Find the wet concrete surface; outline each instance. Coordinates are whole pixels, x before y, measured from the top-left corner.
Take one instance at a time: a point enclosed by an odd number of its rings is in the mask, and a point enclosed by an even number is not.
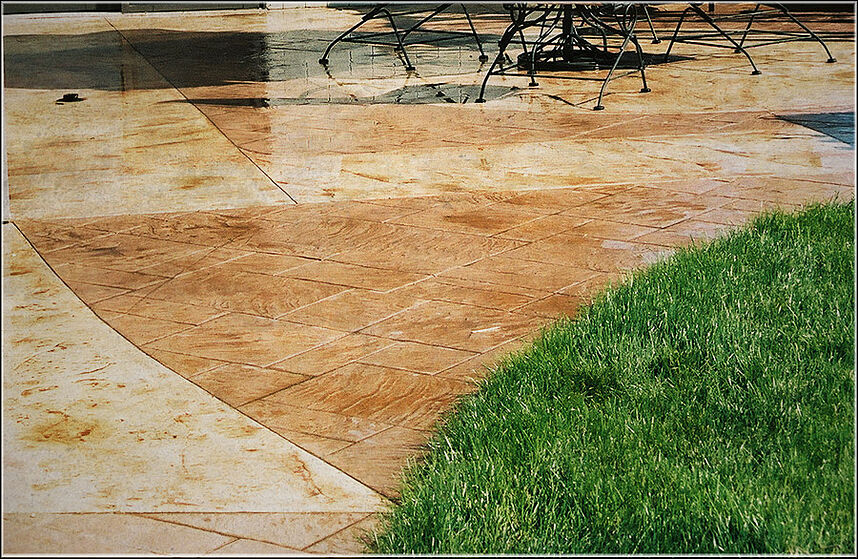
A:
[[[129,48],[145,57],[154,68],[176,88],[206,87],[245,82],[269,82],[318,78],[330,75],[331,79],[370,79],[389,78],[403,72],[401,56],[394,52],[393,46],[369,45],[343,42],[332,50],[327,68],[319,63],[319,53],[340,34],[336,31],[300,30],[281,32],[254,32],[240,31],[220,32],[161,29],[123,29],[81,34],[4,35],[5,63],[7,67],[7,87],[34,89],[101,89],[111,91],[123,91],[161,87],[158,81],[137,80],[125,74],[122,62]],[[478,61],[480,52],[472,39],[464,38],[428,44],[413,44],[405,47],[420,64],[418,71],[425,77],[475,72],[488,66]],[[52,72],[32,72],[48,61],[52,64]],[[488,44],[497,43],[498,36],[480,35]],[[79,64],[83,60],[101,61],[95,64]],[[354,36],[359,39],[369,34],[357,32]]]
[[[825,65],[818,44],[797,42],[753,50],[763,75],[749,77],[744,57],[724,50],[677,44],[675,60],[647,69],[652,92],[642,95],[636,75],[611,82],[604,112],[591,110],[602,72],[582,72],[581,81],[544,77],[531,89],[526,75],[493,76],[485,104],[472,103],[486,67],[469,39],[407,47],[417,71],[408,73],[392,48],[349,43],[334,46],[327,69],[317,62],[328,41],[360,19],[355,10],[304,9],[175,14],[4,17],[5,108],[12,223],[4,227],[4,475],[4,552],[358,552],[360,529],[373,526],[377,504],[396,497],[399,470],[418,453],[435,419],[499,358],[518,347],[561,313],[572,315],[608,282],[685,244],[719,235],[769,208],[795,209],[811,201],[854,198],[854,51],[854,39],[829,42],[839,62]],[[491,60],[507,19],[478,9],[474,19]],[[855,32],[841,15],[806,14],[807,21],[829,34]],[[662,35],[676,22],[662,5],[654,21]],[[468,29],[453,13],[437,22],[442,28]],[[144,442],[115,426],[132,417]],[[173,408],[192,409],[192,417],[173,422]],[[139,534],[167,533],[154,545]],[[150,452],[159,467],[140,468]],[[82,101],[57,103],[70,92]],[[386,29],[376,21],[361,32]],[[108,451],[122,458],[102,463]],[[666,45],[643,45],[652,54]]]

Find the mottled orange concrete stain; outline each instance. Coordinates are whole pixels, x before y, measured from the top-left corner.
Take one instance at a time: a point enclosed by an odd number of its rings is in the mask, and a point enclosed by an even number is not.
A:
[[[73,276],[85,286],[108,279],[121,292],[112,296],[69,285],[105,320],[142,349],[210,393],[385,495],[395,496],[397,472],[437,417],[459,396],[472,390],[465,380],[483,377],[501,348],[526,339],[560,314],[572,314],[598,290],[625,272],[667,256],[674,247],[717,235],[743,222],[752,214],[733,205],[785,206],[853,194],[852,188],[834,183],[786,179],[749,180],[724,176],[718,179],[689,179],[598,187],[433,196],[401,201],[389,199],[302,205],[284,208],[178,213],[153,217],[113,239],[102,232],[128,224],[127,216],[99,219],[99,229],[80,228],[74,243],[43,255],[62,278],[82,263],[91,274]],[[196,255],[181,266],[179,273],[152,286],[137,279],[146,270],[168,269],[178,253]],[[30,221],[20,224],[38,248],[64,221]],[[386,439],[382,455],[371,442],[383,432],[410,433],[414,436]],[[200,258],[225,245],[241,249],[224,259]],[[380,425],[354,437],[354,428],[367,420]],[[103,248],[119,247],[112,259],[103,257]],[[110,274],[112,266],[121,267],[128,275]],[[175,251],[161,250],[165,242]]]
[[[67,445],[72,445],[81,443],[96,444],[100,438],[104,437],[109,428],[100,422],[86,421],[74,418],[64,412],[57,410],[47,410],[46,413],[50,415],[52,419],[40,424],[29,426],[21,438],[33,443],[49,443]]]
[[[4,343],[5,423],[15,432],[3,471],[27,482],[4,518],[4,552],[353,553],[362,549],[355,536],[375,525],[380,496],[396,497],[400,468],[420,453],[436,419],[507,353],[517,350],[560,314],[572,315],[604,286],[692,241],[713,238],[771,208],[793,209],[812,201],[855,198],[854,148],[776,116],[780,114],[854,111],[854,41],[829,43],[839,63],[825,64],[815,43],[792,43],[759,48],[760,76],[748,76],[740,54],[682,43],[675,52],[689,58],[647,68],[652,91],[642,96],[634,77],[612,81],[604,112],[591,111],[595,81],[541,78],[539,88],[526,88],[526,76],[493,77],[487,104],[462,103],[483,75],[473,49],[414,54],[418,73],[406,76],[393,52],[354,45],[335,50],[327,74],[316,62],[325,42],[358,20],[355,10],[301,9],[234,13],[4,17],[5,107],[12,223],[3,228],[18,228],[53,271],[49,273],[21,238],[5,262],[4,305]],[[500,35],[507,24],[504,16],[479,14],[474,21],[481,33]],[[853,31],[851,24],[814,16],[818,30]],[[84,102],[55,103],[73,85]],[[444,17],[440,24],[462,29],[463,20]]]

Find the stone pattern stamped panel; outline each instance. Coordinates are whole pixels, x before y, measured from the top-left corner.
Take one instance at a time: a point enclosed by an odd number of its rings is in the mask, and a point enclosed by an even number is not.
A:
[[[647,67],[649,94],[633,74],[610,82],[604,111],[592,111],[597,81],[544,78],[531,89],[524,75],[493,76],[483,105],[474,103],[484,70],[469,40],[409,50],[418,71],[409,74],[391,48],[338,44],[326,69],[317,63],[328,42],[360,19],[360,10],[300,6],[292,9],[130,14],[3,15],[4,111],[11,220],[3,225],[4,553],[325,554],[361,552],[360,534],[376,526],[377,512],[396,498],[401,468],[418,457],[436,422],[497,363],[563,314],[572,316],[603,287],[681,247],[722,234],[771,208],[795,209],[812,201],[855,199],[854,138],[826,133],[820,122],[854,120],[854,38],[827,42],[838,62],[830,65],[817,42],[792,42],[753,50],[761,75],[752,76],[743,55],[699,45],[676,44],[677,61]],[[490,57],[508,22],[508,15],[474,6],[473,17]],[[851,15],[809,13],[815,30],[855,33]],[[451,11],[435,23],[467,32],[461,15]],[[676,21],[654,15],[662,37]],[[83,101],[61,102],[73,90]],[[648,54],[666,48],[644,42]]]

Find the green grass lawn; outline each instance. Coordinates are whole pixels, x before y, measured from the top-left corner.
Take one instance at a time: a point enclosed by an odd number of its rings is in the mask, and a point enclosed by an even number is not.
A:
[[[407,472],[399,504],[386,516],[369,549],[378,553],[737,553],[847,553],[854,550],[854,327],[853,206],[831,203],[790,215],[777,213],[761,216],[750,226],[704,246],[690,248],[639,273],[603,294],[574,320],[560,320],[529,347],[509,357],[445,419],[425,458]]]

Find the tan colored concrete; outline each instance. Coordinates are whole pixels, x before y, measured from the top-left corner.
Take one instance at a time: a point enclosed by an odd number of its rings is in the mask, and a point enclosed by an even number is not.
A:
[[[353,555],[361,552],[364,547],[363,543],[371,540],[372,531],[377,527],[377,517],[372,516],[352,525],[307,548],[306,551],[326,555]]]
[[[335,533],[365,519],[368,515],[364,513],[340,513],[336,514],[316,513],[290,513],[270,514],[248,513],[212,514],[188,513],[166,513],[164,514],[146,514],[147,518],[158,519],[175,525],[192,527],[233,537],[242,537],[249,540],[298,550],[307,548]],[[236,548],[221,548],[220,551],[225,552]]]
[[[3,552],[14,554],[161,554],[195,554],[211,552],[234,541],[234,537],[205,530],[160,521],[131,514],[103,513],[62,513],[3,513]]]
[[[4,487],[4,513],[18,513],[10,520],[26,533],[30,513],[49,519],[42,541],[8,537],[8,550],[80,552],[153,550],[142,530],[147,526],[160,533],[171,527],[118,516],[58,515],[53,513],[220,511],[351,513],[369,514],[384,503],[375,493],[230,408],[139,352],[103,323],[63,286],[12,225],[4,225],[3,479]],[[177,533],[158,540],[164,552],[199,552],[228,542],[210,532]],[[271,389],[278,390],[288,373],[281,373]],[[127,528],[136,535],[131,541],[122,535]],[[64,532],[78,539],[63,539]]]
[[[681,176],[712,176],[727,165],[783,175],[785,168],[771,165],[770,134],[817,139],[816,132],[775,119],[774,114],[851,108],[854,44],[829,42],[839,64],[825,64],[818,44],[790,43],[753,50],[764,75],[749,76],[742,55],[702,46],[678,44],[674,52],[694,59],[648,68],[652,93],[640,94],[635,76],[612,81],[602,114],[591,111],[595,82],[541,78],[539,88],[525,88],[526,77],[493,77],[491,84],[520,87],[483,105],[438,102],[419,104],[381,102],[372,98],[408,86],[433,97],[439,80],[451,87],[477,87],[480,67],[469,49],[453,67],[444,57],[417,57],[418,75],[405,78],[392,52],[368,58],[366,48],[344,45],[335,48],[328,77],[316,60],[326,40],[356,17],[353,12],[306,8],[285,16],[278,11],[249,13],[238,18],[215,15],[85,18],[80,26],[63,28],[56,59],[17,55],[58,31],[60,23],[23,17],[7,18],[8,66],[18,73],[26,60],[28,76],[7,85],[7,133],[14,138],[9,155],[13,209],[21,218],[232,207],[254,204],[414,195],[480,189],[545,188],[605,182],[604,168],[615,171],[607,182]],[[66,83],[97,83],[102,89],[81,90],[85,103],[54,105],[64,91],[53,75],[58,67],[70,75]],[[807,145],[790,142],[782,160],[828,168],[829,162],[806,157]],[[507,24],[502,17],[483,15],[476,20],[481,31],[499,33]],[[226,52],[212,58],[220,32],[233,32]],[[68,186],[58,192],[44,190],[57,180]],[[267,107],[252,106],[255,99],[275,103]],[[75,40],[88,42],[88,48],[74,50]]]
[[[120,333],[208,392],[386,495],[395,495],[397,473],[425,429],[470,385],[458,381],[481,377],[501,348],[510,348],[560,314],[572,315],[594,292],[618,274],[670,255],[672,247],[720,234],[756,204],[777,204],[853,196],[851,188],[833,183],[741,176],[731,180],[687,179],[633,186],[438,196],[411,200],[420,205],[399,224],[397,214],[364,215],[351,209],[362,202],[310,204],[267,212],[231,210],[229,219],[216,219],[200,211],[159,216],[156,225],[139,226],[109,236],[110,219],[79,227],[70,239],[62,220],[22,222],[23,231],[33,239],[66,238],[68,244],[44,255],[62,277],[68,272],[71,287]],[[526,216],[528,224],[550,219],[554,228],[534,229],[515,241],[500,238],[522,226],[507,216]],[[145,275],[178,255],[188,255],[177,276]],[[230,260],[206,258],[225,242],[239,245],[243,254]],[[106,282],[119,293],[77,288]],[[461,231],[462,225],[476,221],[492,226]],[[116,217],[116,230],[129,224],[127,217]],[[253,214],[259,214],[252,227],[234,225],[249,223]],[[372,202],[383,209],[386,199]]]
[[[47,269],[12,226],[4,224],[4,551],[167,553],[355,553],[363,550],[356,536],[373,526],[383,495],[396,496],[399,469],[418,454],[436,418],[507,353],[517,349],[559,314],[572,315],[607,283],[692,241],[711,238],[772,207],[794,209],[810,201],[854,198],[854,148],[775,115],[802,112],[854,111],[854,41],[829,43],[839,63],[827,65],[817,44],[792,43],[753,50],[763,75],[751,77],[745,59],[726,50],[678,44],[673,52],[693,58],[648,68],[651,93],[641,95],[634,75],[611,82],[602,113],[591,111],[598,82],[542,78],[535,89],[521,76],[491,78],[487,104],[472,104],[482,71],[473,46],[413,49],[418,72],[408,76],[390,49],[342,44],[333,51],[328,75],[316,62],[327,41],[357,20],[355,11],[308,8],[295,10],[94,16],[4,17],[5,109],[12,219],[53,270]],[[474,20],[481,33],[501,33],[506,18],[480,13]],[[86,99],[79,103],[55,103],[71,88]],[[444,16],[437,24],[461,29],[462,19]],[[844,31],[848,25],[820,21],[821,28]]]
[[[91,75],[63,80],[55,59],[44,56],[40,66],[27,68],[29,75],[21,87],[15,87],[15,75],[6,79],[5,101],[7,141],[12,213],[19,217],[53,217],[102,215],[163,211],[167,208],[227,208],[250,203],[291,203],[290,199],[230,143],[207,119],[185,101],[105,20],[89,20],[86,26],[60,29],[70,43],[79,34],[90,51],[66,62],[86,66]],[[7,49],[26,49],[31,35],[16,35],[14,23],[3,26]],[[90,82],[104,85],[99,88],[76,87],[84,102],[56,104],[69,87],[63,81],[82,84]],[[205,153],[218,154],[211,158],[199,158]],[[26,18],[10,18],[20,25]],[[40,78],[55,86],[46,88]],[[38,34],[54,32],[42,28]]]

